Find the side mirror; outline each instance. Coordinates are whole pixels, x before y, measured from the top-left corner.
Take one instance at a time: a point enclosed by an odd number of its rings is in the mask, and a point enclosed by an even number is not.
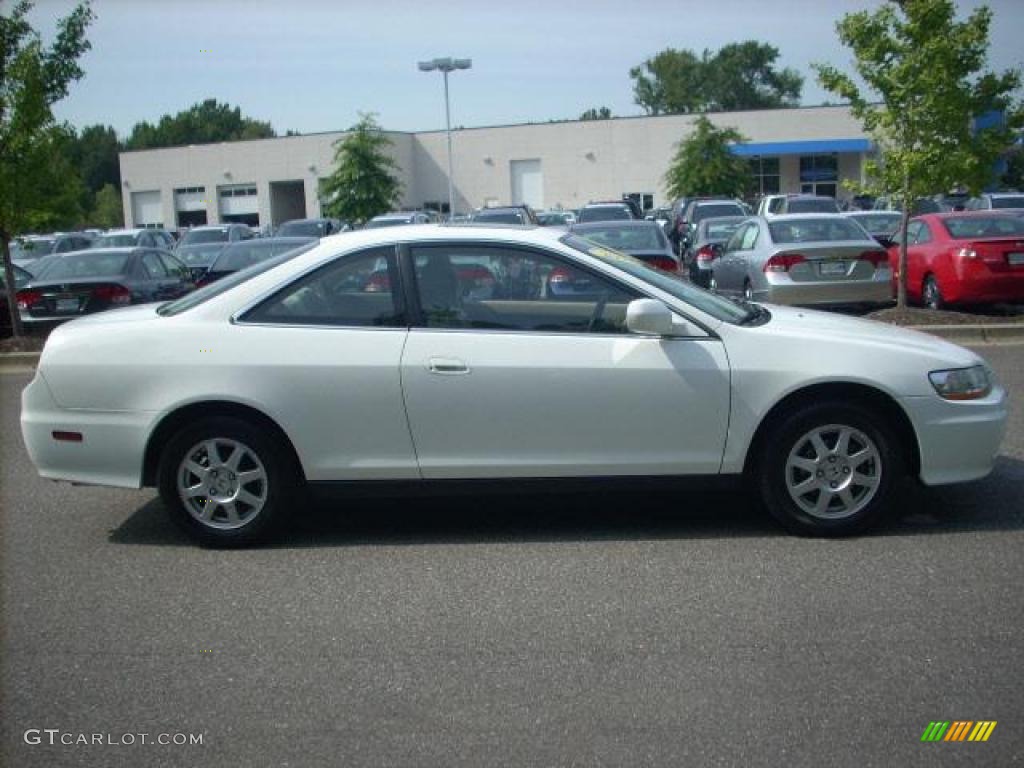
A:
[[[651,336],[664,336],[673,334],[673,314],[665,304],[653,299],[635,299],[628,304],[626,310],[626,328],[632,333]]]

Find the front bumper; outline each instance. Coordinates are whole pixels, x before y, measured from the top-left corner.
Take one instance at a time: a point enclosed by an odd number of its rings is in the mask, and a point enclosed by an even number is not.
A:
[[[30,458],[41,477],[80,483],[133,488],[141,488],[143,458],[147,440],[156,414],[148,412],[100,411],[61,408],[55,401],[41,373],[37,372],[34,378],[22,393],[21,432]],[[57,441],[53,436],[54,431],[80,432],[83,436],[82,442]]]
[[[1001,386],[997,385],[987,397],[971,401],[947,401],[936,395],[900,398],[900,402],[913,423],[917,437],[921,461],[920,478],[925,485],[940,485],[974,480],[988,475],[991,471],[1006,431],[1007,417],[1007,394]]]

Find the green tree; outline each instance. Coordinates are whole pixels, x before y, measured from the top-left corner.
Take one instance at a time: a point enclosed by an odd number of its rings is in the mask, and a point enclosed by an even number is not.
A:
[[[868,191],[890,194],[900,201],[903,213],[899,251],[897,306],[906,306],[907,225],[914,199],[962,185],[976,194],[991,181],[996,160],[1011,144],[1024,116],[1013,94],[1020,84],[1020,72],[1011,70],[997,74],[986,70],[991,10],[980,6],[964,22],[956,22],[953,0],[898,0],[871,12],[850,13],[836,24],[841,43],[853,51],[856,71],[869,90],[864,91],[849,75],[830,65],[815,65],[821,85],[849,102],[852,112],[879,146],[880,159],[867,161]],[[1004,112],[1003,124],[976,131],[973,119],[994,110]]]
[[[747,161],[731,152],[730,145],[747,141],[738,131],[730,127],[718,128],[703,115],[695,120],[693,133],[679,143],[676,153],[665,176],[666,187],[670,197],[714,195],[727,195],[737,197],[743,195],[749,185],[750,175]]]
[[[1006,188],[1011,189],[1020,189],[1024,184],[1024,146],[1018,143],[1005,155],[1006,166],[1000,180],[1002,185]]]
[[[77,60],[91,47],[84,35],[94,16],[87,0],[57,21],[57,34],[51,46],[44,46],[40,36],[27,20],[32,4],[27,0],[18,0],[8,15],[0,14],[0,241],[13,331],[16,336],[21,334],[21,323],[14,298],[15,288],[10,253],[10,240],[16,235],[32,229],[48,227],[67,218],[76,206],[77,191],[67,180],[76,175],[66,156],[67,133],[55,122],[51,106],[68,94],[70,84],[84,76]]]
[[[603,106],[598,108],[592,108],[588,109],[581,114],[579,120],[583,121],[596,120],[602,120],[611,119],[613,116],[610,108]]]
[[[119,160],[120,142],[113,127],[99,124],[85,127],[73,137],[70,146],[70,159],[79,169],[83,183],[91,192],[96,193],[106,185],[120,186]]]
[[[335,170],[322,182],[321,193],[326,202],[324,207],[326,214],[359,224],[389,210],[397,203],[401,193],[400,180],[391,172],[399,167],[386,150],[393,144],[382,132],[373,115],[366,114],[352,127],[347,135],[335,143]]]
[[[90,223],[97,227],[107,229],[123,227],[124,223],[122,198],[118,189],[111,184],[106,184],[95,194],[95,204],[89,217]]]
[[[773,46],[755,41],[745,41],[724,46],[716,52],[705,50],[701,56],[690,50],[667,49],[629,71],[634,83],[634,100],[649,114],[777,108],[798,105],[803,83],[802,75],[790,68],[778,70],[775,65],[780,52]]]
[[[208,99],[174,115],[163,115],[155,126],[147,121],[136,123],[125,142],[125,149],[133,150],[250,139],[272,138],[276,135],[270,123],[242,116],[240,108],[220,103],[214,99]]]

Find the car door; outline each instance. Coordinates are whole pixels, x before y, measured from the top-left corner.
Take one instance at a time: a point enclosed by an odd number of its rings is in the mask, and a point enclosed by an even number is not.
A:
[[[296,278],[292,282],[237,313],[227,341],[230,350],[246,350],[234,370],[255,389],[257,400],[277,403],[273,416],[292,438],[309,482],[387,479],[417,479],[419,475],[402,396],[399,363],[408,332],[404,300],[400,290],[395,249],[378,247],[343,255]]]
[[[719,472],[728,418],[729,376],[724,350],[716,339],[663,339],[632,335],[625,330],[625,308],[638,292],[579,266],[560,254],[522,247],[461,244],[417,245],[403,252],[416,316],[402,358],[402,384],[409,422],[422,476],[427,479],[700,474]]]
[[[928,269],[930,244],[932,239],[927,226],[922,220],[910,220],[907,229],[907,286],[908,294],[915,302],[921,299],[924,276]],[[898,244],[897,246],[897,260],[898,258]]]
[[[146,296],[148,301],[165,301],[181,295],[180,282],[177,276],[169,273],[157,250],[143,250],[140,255],[139,261],[144,276],[138,290]]]
[[[746,234],[750,228],[756,226],[752,223],[747,223],[740,226],[733,234],[725,246],[721,257],[713,262],[713,267],[717,288],[721,293],[736,293],[742,288],[741,273],[743,261],[742,255]]]
[[[157,252],[163,263],[168,274],[174,282],[168,287],[168,291],[172,294],[169,298],[176,298],[193,289],[195,286],[191,276],[191,270],[169,252],[161,250]]]

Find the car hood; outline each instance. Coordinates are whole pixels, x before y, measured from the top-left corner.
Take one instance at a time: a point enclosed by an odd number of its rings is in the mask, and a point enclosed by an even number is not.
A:
[[[933,359],[951,367],[975,365],[982,359],[973,352],[934,335],[885,323],[827,312],[779,305],[765,304],[772,316],[770,321],[755,329],[775,337],[785,337],[794,343],[807,342],[820,342],[839,348],[848,345],[864,348],[872,348]]]

